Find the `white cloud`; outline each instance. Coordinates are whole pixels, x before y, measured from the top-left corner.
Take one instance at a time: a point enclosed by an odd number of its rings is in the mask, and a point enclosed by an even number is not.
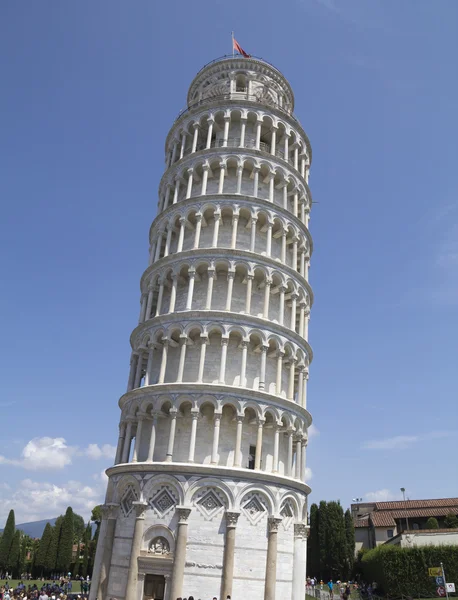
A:
[[[94,460],[102,459],[114,459],[116,448],[107,443],[99,447],[97,444],[89,444],[87,448],[80,452],[77,447],[69,446],[64,438],[40,437],[42,438],[34,438],[28,442],[22,450],[20,458],[10,458],[0,455],[0,464],[10,465],[24,468],[30,470],[42,470],[53,469],[58,470],[72,464],[72,459],[76,456],[85,456]]]
[[[312,470],[308,467],[306,467],[305,472],[305,481],[307,482],[311,479],[313,475]]]
[[[454,435],[457,432],[449,431],[433,431],[420,435],[402,435],[376,440],[369,440],[363,443],[362,447],[366,449],[385,450],[401,450],[406,449],[421,441],[444,438]]]
[[[116,447],[109,444],[105,444],[99,448],[98,444],[89,444],[87,448],[84,451],[85,455],[92,459],[97,460],[103,457],[103,458],[114,459],[116,452]]]
[[[400,499],[394,495],[389,489],[383,489],[376,491],[372,492],[368,492],[363,496],[365,501],[370,502],[380,502],[387,501],[396,500]]]
[[[75,512],[82,515],[85,519],[89,518],[91,511],[94,506],[103,502],[106,485],[100,481],[92,487],[77,481],[70,481],[59,485],[47,482],[37,482],[30,479],[25,479],[17,483],[12,493],[0,492],[0,524],[4,523],[10,509],[14,506],[16,522],[20,523],[56,517],[64,513],[67,507],[71,505]]]
[[[317,427],[313,424],[312,423],[308,429],[308,436],[309,438],[314,437],[319,435],[320,433]]]
[[[10,459],[0,456],[0,463],[9,464],[31,470],[50,469],[61,469],[72,463],[72,457],[75,452],[75,448],[67,446],[65,438],[57,438],[43,437],[41,438],[34,438],[28,442],[22,451],[20,459]]]

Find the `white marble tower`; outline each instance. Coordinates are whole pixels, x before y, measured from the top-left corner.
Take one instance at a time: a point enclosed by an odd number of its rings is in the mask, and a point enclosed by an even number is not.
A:
[[[307,381],[312,352],[307,340],[310,309],[313,297],[307,278],[313,243],[308,229],[311,200],[308,184],[311,145],[294,113],[294,96],[287,79],[274,67],[261,59],[237,57],[221,57],[205,66],[190,83],[187,107],[173,123],[165,144],[166,168],[160,184],[157,214],[150,229],[149,264],[141,277],[141,305],[139,321],[131,336],[132,356],[127,392],[120,399],[121,416],[118,448],[114,467],[107,470],[109,481],[93,576],[91,599],[174,600],[179,597],[211,598],[303,600],[305,588],[307,494],[306,446],[311,417],[307,409]]]

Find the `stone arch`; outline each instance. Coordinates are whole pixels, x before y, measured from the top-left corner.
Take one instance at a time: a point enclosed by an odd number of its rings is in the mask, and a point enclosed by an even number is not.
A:
[[[191,484],[186,492],[184,501],[187,505],[192,504],[194,496],[200,492],[198,491],[206,488],[211,489],[213,488],[219,491],[224,497],[226,501],[226,510],[232,510],[235,504],[234,494],[230,487],[223,481],[219,479],[210,477],[205,477]]]
[[[175,550],[175,537],[170,528],[162,524],[154,524],[146,529],[143,535],[141,547],[142,550],[150,553],[151,545],[155,539],[161,538],[165,540],[167,544],[165,552],[162,552],[163,555],[174,554]]]
[[[152,499],[156,497],[161,488],[168,487],[172,489],[175,495],[175,504],[182,505],[184,501],[184,492],[181,484],[174,476],[163,473],[155,475],[149,479],[147,481],[144,485],[143,494],[145,499],[149,504]]]
[[[271,516],[275,514],[275,498],[272,491],[268,487],[261,484],[253,483],[242,489],[236,497],[235,502],[235,510],[242,510],[244,506],[244,501],[250,494],[255,493],[263,498],[268,510],[268,516]]]
[[[283,507],[288,500],[291,504],[294,512],[291,518],[295,520],[300,520],[301,514],[300,503],[296,495],[292,491],[288,491],[282,495],[279,500],[277,506],[277,513],[284,517],[282,514]]]

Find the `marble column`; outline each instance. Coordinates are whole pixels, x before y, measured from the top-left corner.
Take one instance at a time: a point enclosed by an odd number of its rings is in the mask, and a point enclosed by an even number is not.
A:
[[[122,456],[121,461],[123,463],[127,463],[129,459],[130,448],[131,442],[132,422],[131,420],[127,420],[127,426],[126,431]]]
[[[233,575],[234,569],[235,545],[235,535],[237,523],[240,513],[226,511],[226,530],[223,562],[222,581],[220,599],[225,600],[228,596],[232,596]]]
[[[119,505],[114,503],[109,503],[101,506],[102,514],[102,522],[99,535],[99,539],[97,547],[97,552],[99,552],[99,546],[101,543],[101,561],[98,585],[94,580],[95,578],[93,573],[91,588],[91,593],[93,588],[95,593],[95,598],[101,599],[106,597],[109,578],[115,530],[117,516],[118,514]],[[101,542],[102,527],[105,522],[105,534]],[[94,573],[96,566],[94,565]]]
[[[183,596],[183,587],[184,571],[186,559],[186,549],[188,530],[188,523],[187,521],[191,512],[191,508],[182,507],[178,506],[176,509],[179,520],[176,533],[176,540],[173,569],[169,599],[174,600]]]
[[[277,565],[277,553],[278,531],[278,527],[282,520],[281,518],[269,517],[268,520],[268,537],[267,554],[265,579],[264,600],[275,600],[276,579]],[[305,593],[305,584],[304,586],[304,595]]]
[[[219,456],[218,454],[219,444],[220,428],[222,413],[214,413],[214,426],[213,439],[211,459],[211,465],[217,465]]]
[[[178,411],[176,408],[172,407],[169,412],[170,422],[169,436],[168,443],[166,458],[166,462],[172,462],[173,458],[173,453],[175,437],[176,429],[176,423]]]
[[[120,463],[121,461],[124,444],[124,442],[126,431],[126,424],[123,422],[119,424],[119,435],[117,448],[115,460],[115,465]]]
[[[156,432],[158,416],[157,413],[152,413],[152,420],[151,433],[149,443],[147,462],[153,462],[154,453],[155,449],[156,436]]]
[[[263,428],[266,419],[258,419],[258,424],[256,444],[255,459],[255,470],[261,470],[262,450]]]
[[[304,594],[306,578],[306,551],[307,525],[304,523],[296,523],[294,526],[293,573],[292,600],[304,600]]]
[[[195,451],[196,438],[197,430],[197,426],[199,415],[200,414],[198,409],[192,409],[191,412],[192,423],[191,428],[191,433],[189,453],[188,458],[188,462],[194,463]]]
[[[241,453],[242,435],[244,415],[237,415],[236,436],[235,452],[234,461],[234,467],[241,467],[242,451]]]
[[[137,595],[138,569],[138,558],[140,554],[143,533],[145,513],[148,506],[147,502],[139,501],[134,501],[133,504],[136,515],[131,551],[129,568],[127,577],[126,600],[138,600]]]

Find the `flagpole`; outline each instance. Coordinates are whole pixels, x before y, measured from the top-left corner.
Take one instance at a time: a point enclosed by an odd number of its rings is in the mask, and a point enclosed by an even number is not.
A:
[[[232,53],[233,59],[235,55],[234,44],[234,31],[231,32],[232,42]]]

